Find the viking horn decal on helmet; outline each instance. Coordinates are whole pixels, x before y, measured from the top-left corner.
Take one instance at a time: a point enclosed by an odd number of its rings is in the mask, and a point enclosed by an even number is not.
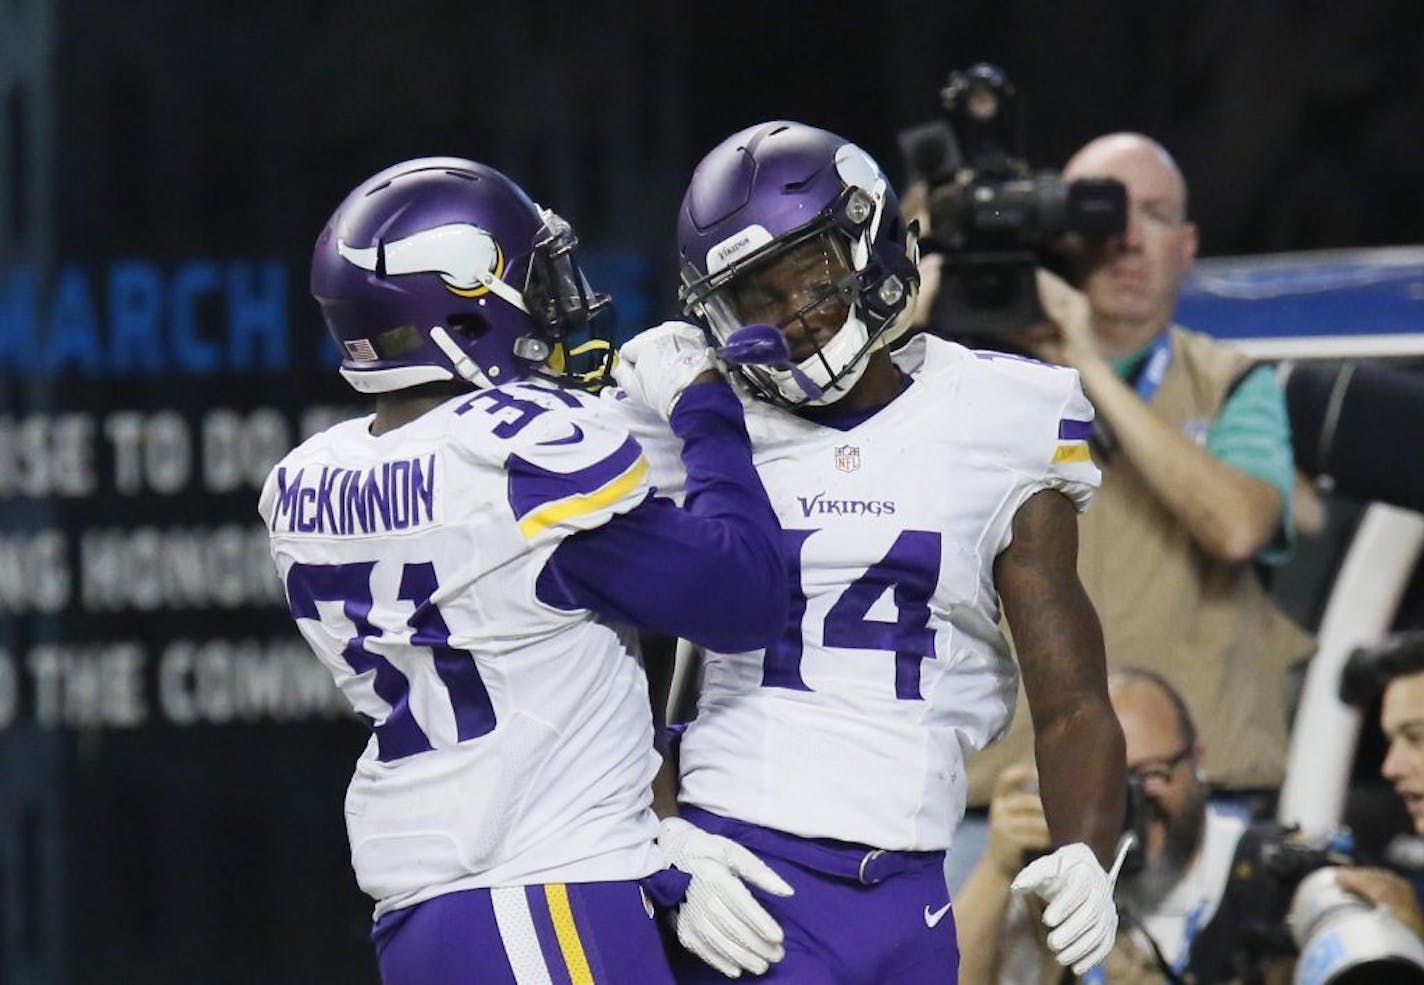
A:
[[[505,259],[497,243],[486,231],[468,223],[453,223],[419,231],[402,239],[387,241],[372,247],[354,247],[341,240],[337,245],[339,254],[358,268],[375,273],[384,250],[384,271],[387,276],[436,272],[453,292],[466,296],[482,293],[503,274]]]
[[[361,393],[388,393],[436,382],[465,381],[481,388],[536,376],[568,385],[593,388],[607,375],[612,347],[579,349],[586,354],[570,361],[582,342],[611,339],[610,326],[596,316],[610,307],[610,299],[588,287],[578,262],[574,229],[554,221],[519,186],[497,170],[463,157],[424,157],[407,160],[377,172],[353,189],[333,212],[314,245],[310,285],[329,332],[342,349],[341,375]]]

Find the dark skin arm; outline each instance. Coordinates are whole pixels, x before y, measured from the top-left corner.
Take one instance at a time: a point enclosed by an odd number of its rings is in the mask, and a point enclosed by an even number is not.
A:
[[[645,631],[640,634],[655,733],[655,745],[662,758],[662,763],[652,783],[654,813],[660,818],[678,815],[677,802],[678,780],[677,766],[663,738],[667,723],[666,709],[674,672],[677,642],[675,637]]]
[[[1081,841],[1090,846],[1105,869],[1110,866],[1125,814],[1125,747],[1121,729],[1108,698],[1103,637],[1097,615],[1080,582],[1076,569],[1077,519],[1073,504],[1058,491],[1042,490],[1030,497],[1014,515],[1012,544],[996,558],[993,573],[1018,654],[1035,733],[1035,750],[1042,800],[1054,847]]]

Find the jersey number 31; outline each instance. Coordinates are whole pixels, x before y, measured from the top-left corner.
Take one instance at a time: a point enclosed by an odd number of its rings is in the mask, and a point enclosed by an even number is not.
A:
[[[360,716],[376,735],[380,761],[387,762],[434,748],[410,709],[410,680],[386,658],[365,648],[365,641],[385,634],[369,618],[374,605],[371,574],[376,561],[339,564],[293,564],[286,579],[291,610],[295,619],[320,619],[317,602],[342,603],[343,611],[357,631],[342,650],[343,659],[357,675],[372,674],[372,689],[392,709],[381,723],[366,713]],[[438,587],[433,563],[404,563],[396,597],[414,606],[406,625],[412,630],[409,646],[430,649],[436,673],[448,692],[455,721],[457,740],[461,742],[492,732],[496,724],[494,709],[471,652],[450,646],[450,629],[432,599]]]

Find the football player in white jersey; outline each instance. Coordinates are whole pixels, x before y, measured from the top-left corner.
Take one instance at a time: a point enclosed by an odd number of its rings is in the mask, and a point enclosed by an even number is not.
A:
[[[1021,669],[1036,729],[1038,769],[1055,851],[1025,868],[1015,888],[1045,898],[1050,943],[1063,963],[1082,972],[1106,955],[1117,925],[1107,868],[1124,820],[1124,746],[1107,694],[1101,628],[1076,574],[1076,510],[1084,509],[1100,478],[1086,447],[1092,411],[1072,370],[969,350],[930,335],[913,338],[892,354],[887,347],[906,326],[917,285],[915,239],[881,170],[864,151],[833,134],[797,123],[771,122],[735,133],[700,162],[683,201],[678,231],[685,308],[703,327],[668,323],[629,341],[614,375],[624,390],[616,400],[645,444],[661,489],[678,486],[677,444],[658,439],[658,415],[698,354],[713,351],[738,370],[755,461],[784,529],[791,613],[782,636],[766,649],[710,648],[696,716],[680,743],[680,818],[663,821],[669,846],[688,823],[751,848],[796,891],[783,899],[755,892],[785,931],[785,957],[759,981],[804,983],[953,983],[959,956],[942,865],[965,800],[964,760],[1008,725]],[[724,952],[706,965],[683,957],[679,981],[708,982],[765,966]],[[1014,637],[1018,668],[998,624],[1003,614]]]
[[[671,982],[641,880],[662,869],[649,785],[658,766],[646,679],[629,625],[642,625],[732,651],[765,644],[782,628],[787,604],[777,522],[753,466],[740,404],[723,378],[700,371],[684,381],[668,423],[683,440],[689,492],[681,506],[651,495],[644,452],[596,398],[570,385],[580,356],[607,365],[608,343],[572,344],[609,300],[590,291],[574,261],[574,231],[499,172],[463,158],[424,158],[388,168],[357,187],[334,213],[315,247],[311,288],[344,355],[341,373],[356,390],[376,395],[375,414],[340,424],[304,442],[273,469],[259,505],[297,626],[372,733],[348,789],[346,815],[356,881],[376,900],[373,936],[385,985]],[[740,880],[789,891],[749,854],[728,842],[693,875],[693,889],[733,917],[706,932],[714,938],[743,918],[776,933]]]

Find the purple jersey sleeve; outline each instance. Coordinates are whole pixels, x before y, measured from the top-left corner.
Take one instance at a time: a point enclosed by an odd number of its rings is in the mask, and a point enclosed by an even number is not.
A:
[[[726,383],[690,386],[678,403],[671,418],[672,429],[682,440],[687,483],[683,508],[656,496],[595,528],[569,536],[556,549],[538,579],[537,593],[542,602],[562,608],[585,608],[640,627],[680,636],[717,651],[734,652],[762,648],[781,631],[787,614],[788,595],[779,524],[754,467],[740,404]]]

